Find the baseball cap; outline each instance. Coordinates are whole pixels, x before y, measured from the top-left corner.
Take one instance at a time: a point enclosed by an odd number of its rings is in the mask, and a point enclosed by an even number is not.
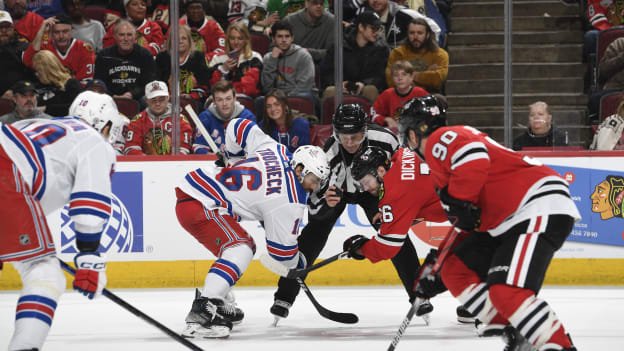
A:
[[[145,88],[145,95],[147,99],[150,99],[161,96],[169,96],[169,94],[167,86],[164,82],[160,81],[153,81],[149,83],[148,83]]]
[[[12,18],[11,18],[10,14],[6,11],[0,11],[0,23],[7,22],[13,24]]]
[[[372,11],[365,11],[360,14],[356,17],[355,24],[369,25],[378,28],[382,26],[382,23],[380,18],[378,14]]]
[[[108,92],[107,86],[106,86],[105,82],[99,79],[93,79],[88,81],[85,87],[86,90],[90,90],[90,88],[95,87],[99,87],[103,89],[104,91]]]
[[[23,95],[27,92],[30,91],[35,91],[35,85],[31,82],[22,80],[17,82],[13,85],[12,89],[14,93],[19,93]]]

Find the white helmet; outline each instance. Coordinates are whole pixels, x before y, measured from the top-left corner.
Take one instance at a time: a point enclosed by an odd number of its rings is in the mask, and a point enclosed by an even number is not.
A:
[[[290,162],[292,168],[294,169],[299,165],[303,166],[301,177],[302,179],[309,173],[313,173],[323,181],[330,175],[330,169],[328,159],[324,151],[319,147],[311,145],[304,145],[296,149]]]
[[[129,123],[129,120],[124,115],[120,114],[114,101],[109,95],[97,93],[92,91],[84,91],[77,96],[71,105],[69,111],[69,115],[81,118],[100,132],[106,126],[110,123],[109,140],[112,143],[120,142],[125,140],[124,131]]]

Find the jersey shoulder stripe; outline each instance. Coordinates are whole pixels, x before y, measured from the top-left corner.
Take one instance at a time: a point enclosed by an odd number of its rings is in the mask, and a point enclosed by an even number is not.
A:
[[[241,148],[245,149],[247,137],[254,124],[251,120],[245,119],[240,119],[236,122],[235,127],[234,133],[236,136],[236,140],[237,144],[241,146]]]
[[[30,166],[32,170],[32,185],[31,193],[40,201],[46,189],[46,171],[44,154],[39,146],[34,143],[27,137],[17,129],[9,125],[2,125],[2,131],[15,146],[20,150]]]
[[[488,150],[484,143],[477,141],[471,142],[463,146],[453,153],[451,160],[451,171],[458,167],[469,162],[480,159],[485,159],[489,161],[490,159],[488,154]]]

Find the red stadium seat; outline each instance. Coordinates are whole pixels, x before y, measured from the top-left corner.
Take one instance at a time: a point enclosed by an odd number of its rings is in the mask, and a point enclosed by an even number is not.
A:
[[[251,97],[247,95],[243,94],[237,94],[236,97],[238,102],[240,102],[244,107],[250,111],[255,115],[256,115],[254,103],[254,99]]]
[[[332,122],[332,117],[335,111],[335,97],[331,96],[323,99],[321,103],[322,107],[321,120],[320,124],[327,124]],[[365,111],[370,111],[372,103],[369,99],[363,96],[357,95],[343,95],[343,104],[359,104],[363,107]]]
[[[300,111],[299,112],[311,115],[315,115],[314,103],[312,99],[304,97],[288,97],[288,99],[291,109]]]
[[[120,112],[130,119],[131,119],[140,112],[140,107],[139,103],[135,100],[126,98],[113,98]]]
[[[106,8],[104,7],[90,6],[84,8],[84,16],[88,19],[92,19],[101,22],[104,26],[106,14]]]
[[[328,138],[332,135],[333,131],[333,124],[318,125],[310,125],[310,140],[311,144],[317,146],[322,147]]]
[[[0,99],[0,116],[13,112],[14,108],[14,104],[12,100],[1,98]]]
[[[263,34],[252,33],[250,34],[251,40],[251,45],[253,50],[257,52],[262,56],[263,56],[269,51],[270,43],[270,38]]]

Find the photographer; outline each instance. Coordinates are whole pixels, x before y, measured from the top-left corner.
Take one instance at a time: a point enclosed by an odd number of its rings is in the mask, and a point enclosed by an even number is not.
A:
[[[378,34],[382,28],[382,24],[378,15],[371,11],[365,11],[357,17],[354,24],[346,28],[344,39],[343,62],[343,94],[362,95],[374,102],[381,91],[385,90],[384,70],[386,66],[389,54],[389,48],[384,40]],[[332,46],[328,51],[326,58],[321,65],[321,80],[324,90],[322,97],[335,96],[334,75],[334,50]]]

